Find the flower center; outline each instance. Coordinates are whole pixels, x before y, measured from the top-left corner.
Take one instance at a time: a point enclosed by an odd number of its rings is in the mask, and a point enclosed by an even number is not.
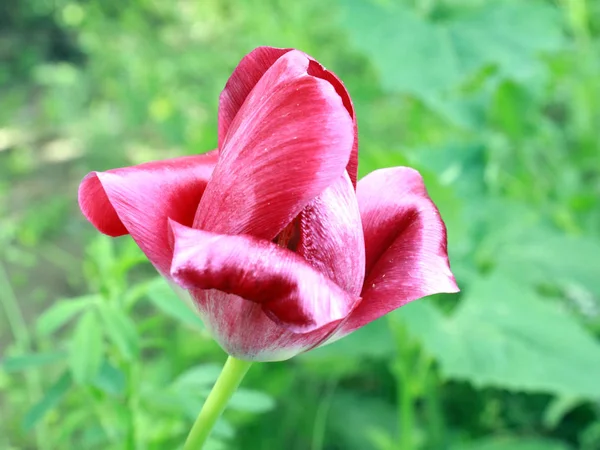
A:
[[[300,239],[300,221],[298,217],[297,217],[285,227],[273,241],[275,243],[281,247],[286,248],[290,250],[295,252],[298,246]]]

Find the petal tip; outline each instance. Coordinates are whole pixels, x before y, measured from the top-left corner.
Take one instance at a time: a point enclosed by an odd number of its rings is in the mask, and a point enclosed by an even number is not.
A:
[[[112,237],[118,237],[128,234],[128,231],[120,219],[107,194],[103,186],[101,178],[103,174],[98,172],[90,172],[81,181],[78,191],[78,203],[81,211],[85,218],[102,233]]]

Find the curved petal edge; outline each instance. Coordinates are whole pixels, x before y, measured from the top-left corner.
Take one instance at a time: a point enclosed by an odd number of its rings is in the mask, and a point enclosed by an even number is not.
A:
[[[327,277],[315,270],[298,255],[271,242],[244,235],[223,235],[192,228],[170,221],[174,244],[174,252],[170,275],[175,282],[186,290],[216,290],[241,297],[248,301],[260,304],[265,313],[274,321],[294,333],[306,333],[347,317],[360,299],[343,290]],[[228,308],[227,303],[211,307]]]
[[[366,250],[366,274],[362,292],[363,300],[334,337],[339,338],[396,309],[413,300],[438,293],[453,293],[459,291],[449,265],[446,228],[437,208],[428,195],[421,176],[416,170],[404,167],[376,170],[358,182],[357,195],[362,218]]]
[[[159,272],[164,275],[169,273],[172,252],[168,238],[168,217],[183,223],[191,225],[197,208],[218,157],[217,151],[204,154],[158,161],[101,172],[92,172],[85,177],[79,187],[78,197],[80,208],[85,217],[101,232],[113,237],[130,234]]]
[[[255,49],[243,57],[228,80],[219,98],[219,111],[218,136],[219,148],[223,148],[229,129],[237,114],[252,91],[262,77],[279,58],[295,49],[262,46]],[[342,81],[332,72],[328,70],[311,56],[295,50],[296,53],[302,53],[310,61],[307,71],[309,75],[325,80],[331,84],[341,99],[344,106],[353,120],[353,126],[354,140],[350,157],[346,169],[354,186],[356,188],[358,164],[358,133],[356,117],[353,103],[349,93]]]

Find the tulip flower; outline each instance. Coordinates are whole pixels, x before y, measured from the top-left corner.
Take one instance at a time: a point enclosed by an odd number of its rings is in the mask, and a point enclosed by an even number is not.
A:
[[[445,226],[417,171],[403,166],[378,170],[357,181],[358,143],[355,111],[348,92],[340,80],[311,57],[297,50],[259,47],[243,58],[232,74],[219,98],[218,149],[211,152],[88,174],[80,184],[79,201],[82,212],[99,231],[113,237],[130,234],[161,275],[186,296],[186,300],[201,317],[210,332],[230,357],[187,442],[186,450],[201,444],[252,361],[280,361],[340,338],[411,301],[432,294],[458,290],[448,262]]]

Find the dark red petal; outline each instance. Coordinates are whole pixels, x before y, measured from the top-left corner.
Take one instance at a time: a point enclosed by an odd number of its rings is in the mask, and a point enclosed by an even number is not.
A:
[[[327,277],[315,270],[298,255],[273,243],[245,235],[222,235],[192,228],[171,222],[174,241],[174,249],[171,276],[178,285],[189,290],[217,290],[242,297],[247,300],[260,304],[267,315],[292,332],[306,333],[346,317],[358,301],[358,297],[346,292]]]
[[[336,338],[346,334],[413,300],[433,294],[457,292],[458,288],[448,263],[446,229],[436,207],[427,194],[422,178],[417,171],[404,166],[374,171],[358,183],[357,194],[363,225],[366,249],[366,275],[362,294],[363,300],[338,332]]]
[[[365,267],[365,248],[360,213],[354,189],[347,173],[346,173],[316,198],[310,202],[298,217],[299,225],[299,240],[296,249],[296,253],[303,257],[314,268],[327,276],[351,294],[360,295],[364,279]]]
[[[280,57],[293,49],[288,49],[268,47],[258,47],[243,58],[233,72],[220,96],[219,105],[219,148],[223,148],[229,128],[234,119],[247,97],[263,75]],[[350,158],[346,169],[354,185],[356,187],[358,163],[358,133],[354,107],[350,96],[342,81],[332,72],[327,70],[312,57],[306,55],[310,62],[308,69],[309,75],[326,80],[333,86],[353,120],[354,134],[354,141]]]
[[[222,234],[248,234],[271,241],[314,198],[343,174],[351,153],[353,142],[353,122],[331,83],[307,74],[309,59],[299,51],[290,51],[279,58],[262,77],[248,96],[232,123],[227,135],[225,146],[220,150],[220,157],[199,207],[193,227]]]
[[[147,163],[135,166],[110,170],[106,172],[91,172],[83,180],[79,188],[79,205],[86,218],[100,231],[111,236],[119,236],[129,233],[159,271],[163,274],[169,274],[172,252],[168,240],[168,217],[191,226],[198,205],[218,157],[217,152],[213,151],[203,155],[184,157]]]

